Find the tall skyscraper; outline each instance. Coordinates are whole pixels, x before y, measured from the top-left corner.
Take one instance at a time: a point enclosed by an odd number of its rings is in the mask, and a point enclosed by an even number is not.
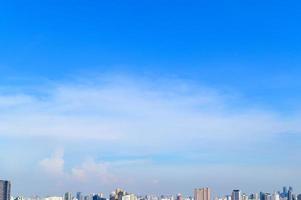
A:
[[[259,197],[260,200],[265,200],[265,193],[264,192],[260,192]]]
[[[272,200],[272,197],[270,193],[265,193],[264,196],[264,200]]]
[[[281,195],[282,198],[287,197],[288,193],[287,191],[287,187],[284,186],[283,189],[283,191]]]
[[[64,200],[72,200],[72,194],[70,192],[66,192],[64,195]]]
[[[208,188],[204,188],[196,189],[194,191],[194,200],[211,200],[211,195],[210,188],[206,187]]]
[[[248,195],[244,193],[243,195],[242,193],[241,199],[244,200],[248,200]]]
[[[272,200],[280,200],[280,197],[279,193],[275,192],[274,191],[272,198]]]
[[[93,194],[88,195],[84,196],[84,200],[93,200]]]
[[[10,200],[11,184],[9,181],[1,180],[0,181],[0,200]]]
[[[250,194],[250,199],[253,200],[259,200],[259,196],[258,193],[252,193],[254,194]],[[277,200],[278,200],[278,199],[277,198]]]
[[[235,200],[241,200],[241,191],[239,190],[233,190],[232,193],[232,198],[230,199]]]
[[[182,200],[182,195],[180,194],[178,194],[176,200]]]
[[[83,200],[83,196],[82,196],[81,192],[77,192],[76,195],[77,200]]]
[[[293,200],[292,188],[290,186],[290,190],[289,188],[287,195],[287,200]]]
[[[128,195],[124,195],[122,196],[122,200],[137,200],[137,199],[136,195],[132,194],[126,194]]]
[[[99,194],[95,194],[92,196],[92,200],[106,200],[106,198],[104,198],[102,193],[97,193]]]

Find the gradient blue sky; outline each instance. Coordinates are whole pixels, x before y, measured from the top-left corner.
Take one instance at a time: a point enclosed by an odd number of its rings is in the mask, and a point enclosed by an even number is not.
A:
[[[66,191],[109,192],[116,187],[123,187],[132,192],[140,193],[191,194],[194,187],[210,186],[218,194],[225,194],[238,187],[247,192],[263,190],[272,191],[287,183],[300,188],[301,122],[300,114],[301,86],[301,27],[301,3],[297,1],[170,1],[162,0],[142,1],[116,0],[112,1],[48,0],[41,1],[33,0],[23,1],[13,0],[0,2],[0,116],[1,178],[13,180],[13,194],[40,195],[61,194]]]

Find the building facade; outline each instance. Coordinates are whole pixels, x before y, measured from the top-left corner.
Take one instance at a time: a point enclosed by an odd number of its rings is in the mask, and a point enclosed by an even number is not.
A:
[[[239,190],[234,190],[232,191],[232,195],[231,199],[234,200],[241,200],[241,191]]]
[[[204,188],[196,189],[194,191],[194,200],[211,200],[211,193],[210,188],[206,187],[208,188]]]
[[[64,200],[72,200],[72,194],[70,192],[66,192],[64,195]]]
[[[11,192],[11,183],[9,181],[1,180],[0,181],[0,200],[10,200]]]
[[[137,200],[137,199],[136,195],[132,194],[128,194],[123,196],[122,195],[122,200]]]

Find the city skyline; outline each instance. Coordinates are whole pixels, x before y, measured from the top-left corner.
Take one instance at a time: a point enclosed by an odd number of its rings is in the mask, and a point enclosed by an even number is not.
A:
[[[121,188],[117,188],[107,197],[101,192],[96,193],[84,194],[81,192],[76,192],[73,196],[72,192],[65,192],[63,196],[57,195],[47,195],[43,197],[35,195],[33,195],[30,197],[24,197],[23,195],[11,196],[11,185],[10,181],[4,180],[0,180],[0,200],[175,200],[173,199],[180,200],[232,200],[301,200],[301,193],[299,194],[294,191],[292,186],[287,187],[285,186],[282,187],[282,191],[265,192],[261,191],[259,192],[245,193],[238,189],[234,189],[231,194],[213,194],[211,188],[207,187],[203,188],[194,188],[193,196],[189,195],[185,196],[180,193],[174,196],[173,194],[139,194],[131,193]]]
[[[285,1],[236,0],[232,1],[182,0],[36,0],[0,1],[0,116],[0,178],[12,181],[14,194],[33,195],[62,194],[67,191],[89,193],[101,190],[106,195],[117,187],[124,188],[134,193],[153,194],[190,194],[194,188],[206,186],[223,195],[236,188],[248,193],[255,191],[272,191],[285,185],[292,185],[298,190],[301,186],[300,156],[301,152],[301,35],[300,20],[301,2],[289,0]],[[125,200],[132,200],[130,195]]]

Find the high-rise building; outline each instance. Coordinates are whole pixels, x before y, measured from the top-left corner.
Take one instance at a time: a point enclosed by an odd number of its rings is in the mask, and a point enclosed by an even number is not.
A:
[[[230,199],[235,200],[241,200],[241,191],[239,190],[233,190],[232,193],[232,198]]]
[[[291,190],[291,187],[288,191],[287,195],[287,199],[289,200],[293,200],[292,188]]]
[[[137,199],[136,195],[132,194],[126,194],[128,195],[124,195],[122,196],[122,200],[137,200]]]
[[[103,197],[103,193],[97,193],[99,194],[95,194],[92,196],[92,200],[107,200]]]
[[[243,195],[242,193],[241,199],[244,200],[248,200],[248,195],[244,193]]]
[[[288,194],[287,187],[284,186],[283,189],[283,191],[281,195],[282,198],[287,197]]]
[[[264,196],[264,200],[272,200],[272,197],[270,193],[265,193]]]
[[[122,200],[122,196],[123,196],[127,194],[126,191],[125,191],[122,189],[118,188],[110,194],[110,200]]]
[[[204,188],[196,189],[194,191],[194,200],[211,200],[211,193],[210,188],[206,187],[208,188]]]
[[[72,194],[70,192],[66,192],[64,195],[64,200],[72,200]]]
[[[24,197],[20,196],[16,196],[18,197],[14,198],[14,200],[25,200]]]
[[[1,180],[0,181],[0,200],[10,200],[11,196],[10,197],[11,187],[11,183],[9,181]]]
[[[279,193],[275,192],[274,191],[272,198],[272,200],[280,200],[280,197]]]
[[[83,196],[82,196],[81,192],[77,192],[76,195],[77,200],[83,200]]]
[[[63,197],[61,196],[50,196],[43,198],[43,200],[63,200]]]
[[[93,199],[93,195],[86,195],[85,197],[84,195],[84,200],[92,200]]]
[[[178,194],[176,200],[182,200],[182,195],[180,194]]]
[[[259,200],[259,196],[258,193],[253,193],[255,194],[250,194],[249,199],[252,200]]]
[[[259,197],[260,200],[265,200],[265,193],[264,192],[260,192]]]
[[[160,200],[174,200],[174,199],[173,195],[161,195],[160,198]]]

